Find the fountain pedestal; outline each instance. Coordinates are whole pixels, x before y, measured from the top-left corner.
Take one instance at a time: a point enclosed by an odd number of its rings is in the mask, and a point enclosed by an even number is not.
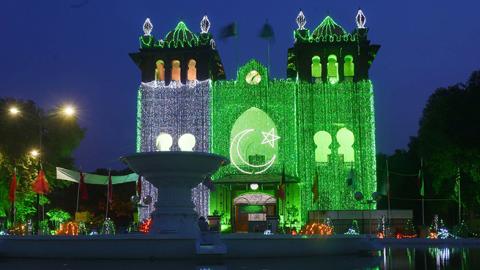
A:
[[[212,174],[222,165],[228,163],[227,159],[221,156],[209,153],[195,152],[148,152],[146,153],[138,153],[126,156],[121,158],[132,170],[146,178],[151,184],[158,188],[158,199],[155,205],[155,210],[152,214],[152,227],[149,234],[179,234],[187,236],[197,237],[199,232],[197,221],[198,217],[194,210],[194,205],[191,199],[191,189],[203,181],[206,175]]]

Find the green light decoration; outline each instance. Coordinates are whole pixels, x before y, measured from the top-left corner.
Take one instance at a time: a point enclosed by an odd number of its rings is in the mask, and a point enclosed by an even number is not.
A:
[[[198,36],[194,32],[190,31],[186,24],[181,20],[174,29],[166,34],[165,38],[160,40],[156,41],[154,37],[151,33],[153,26],[148,18],[145,22],[143,27],[144,29],[144,35],[139,37],[140,43],[140,48],[144,49],[159,48],[182,48],[189,47],[206,46],[210,46],[214,47],[214,42],[211,35],[208,31],[210,27],[210,22],[207,16],[204,16],[201,21],[201,32]]]
[[[312,37],[317,38],[321,38],[333,36],[337,38],[340,37],[347,35],[347,32],[339,25],[329,16],[326,16],[322,22],[316,27],[312,33]]]
[[[352,34],[348,33],[345,29],[334,21],[332,17],[326,16],[322,22],[313,30],[311,35],[309,30],[304,28],[300,29],[300,28],[294,31],[294,40],[302,42],[324,42],[328,41],[330,42],[351,41],[355,41],[359,39],[357,33]]]
[[[322,69],[321,60],[319,56],[314,56],[313,58],[312,56],[311,72],[312,76],[315,80],[315,82],[321,81],[322,73]]]
[[[165,37],[164,41],[165,43],[165,47],[171,48],[186,47],[193,47],[198,45],[198,37],[193,32],[189,30],[185,23],[181,20],[177,25],[174,30],[169,32]]]
[[[141,87],[148,86],[159,91],[143,92],[139,89],[137,100],[137,151],[151,151],[143,145],[153,146],[154,139],[158,137],[161,127],[174,127],[168,132],[177,136],[186,132],[194,134],[203,150],[229,157],[231,163],[223,167],[211,177],[217,190],[210,192],[210,199],[204,212],[221,216],[222,230],[235,223],[236,214],[239,198],[265,197],[270,199],[267,209],[279,215],[281,224],[299,227],[307,222],[309,210],[351,210],[370,209],[376,206],[355,200],[355,193],[367,199],[376,190],[375,127],[373,95],[373,86],[368,76],[368,70],[380,46],[370,44],[365,26],[366,19],[362,13],[356,16],[357,28],[349,34],[328,15],[312,32],[304,27],[307,21],[302,11],[296,18],[298,29],[294,31],[295,45],[288,50],[287,67],[287,79],[269,79],[267,68],[253,59],[238,69],[236,80],[226,80],[219,54],[215,51],[210,58],[216,65],[208,68],[209,77],[204,81],[186,85],[177,81],[168,85],[164,85],[165,74],[172,71],[156,58],[147,58],[151,53],[164,52],[178,53],[179,60],[187,50],[180,49],[208,46],[215,50],[215,43],[209,31],[211,23],[205,15],[200,22],[200,34],[194,34],[182,21],[162,39],[156,40],[151,33],[153,25],[148,19],[144,25],[144,34],[140,38],[141,51],[132,58],[142,70],[142,75],[154,81],[142,83]],[[286,184],[285,199],[275,197],[284,171]],[[318,200],[313,201],[312,184],[318,174]],[[179,133],[178,127],[190,126],[197,123],[204,125]],[[193,109],[179,118],[176,110]],[[142,58],[152,62],[147,65],[139,65]],[[199,106],[194,103],[201,100],[206,106]],[[202,195],[202,202],[206,202],[207,197]],[[145,114],[146,110],[158,113]],[[251,184],[255,184],[256,189],[251,189]]]
[[[344,75],[347,79],[347,77],[353,78],[355,71],[354,67],[353,58],[351,55],[346,55],[344,58]]]
[[[335,84],[325,83],[312,83],[289,80],[268,80],[266,68],[254,59],[239,69],[236,80],[212,82],[211,103],[211,152],[231,157],[232,163],[220,169],[212,178],[215,182],[227,177],[252,175],[258,184],[269,175],[280,180],[283,166],[287,177],[298,179],[298,183],[287,184],[286,201],[278,200],[278,209],[282,219],[296,219],[304,223],[307,219],[308,210],[327,210],[368,209],[368,205],[358,202],[354,198],[354,193],[359,191],[367,196],[376,190],[375,137],[373,98],[373,88],[371,82],[367,80],[354,83],[343,81]],[[233,198],[241,194],[229,190],[227,186],[217,184],[217,190],[211,193],[210,213],[217,211],[225,214],[221,217],[230,221]],[[319,177],[319,201],[313,204],[311,186],[317,169]],[[296,207],[301,210],[297,217],[287,217],[288,213],[281,211],[284,203],[288,207]],[[245,79],[252,71],[256,71],[261,78],[256,85]],[[355,173],[355,181],[350,185],[347,180],[352,169]],[[274,196],[276,187],[260,191]]]

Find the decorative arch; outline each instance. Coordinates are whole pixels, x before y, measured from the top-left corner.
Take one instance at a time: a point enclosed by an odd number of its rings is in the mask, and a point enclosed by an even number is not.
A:
[[[267,171],[276,161],[278,154],[278,145],[279,141],[278,130],[273,120],[262,110],[255,107],[251,107],[239,116],[233,125],[230,136],[230,158],[232,165],[236,167],[240,172],[247,174],[260,174]]]
[[[319,82],[321,81],[322,73],[322,68],[320,56],[316,55],[312,57],[311,71],[311,75],[313,79],[314,82]]]
[[[174,81],[180,81],[181,79],[181,70],[180,61],[178,60],[173,60],[172,63],[171,76],[171,80]]]
[[[344,76],[347,81],[352,81],[354,76],[355,71],[354,67],[353,56],[351,55],[346,55],[344,58]]]
[[[332,84],[334,84],[338,82],[339,80],[338,67],[337,56],[332,54],[328,56],[327,71],[327,75],[328,81]]]
[[[338,144],[339,142],[338,154],[343,155],[344,159],[344,162],[353,162],[354,160],[354,150],[353,146],[354,142],[354,136],[353,132],[346,128],[342,128],[337,132],[336,137]]]
[[[156,68],[155,69],[155,79],[158,81],[164,81],[165,79],[165,64],[163,60],[159,59],[160,60],[157,60],[155,64]]]
[[[188,69],[187,76],[187,80],[192,81],[198,80],[197,79],[197,75],[196,60],[192,59],[190,59],[188,63]]]
[[[262,193],[245,193],[241,195],[240,195],[233,200],[235,201],[233,201],[235,205],[240,204],[257,205],[276,204],[276,198],[273,196],[268,194]]]

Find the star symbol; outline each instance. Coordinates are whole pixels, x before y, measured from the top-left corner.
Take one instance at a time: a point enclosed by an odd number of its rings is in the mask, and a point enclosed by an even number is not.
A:
[[[262,144],[266,144],[268,143],[273,149],[274,145],[274,142],[279,139],[281,138],[275,134],[274,128],[273,128],[268,132],[262,132],[263,137],[264,137],[262,142],[260,143]]]

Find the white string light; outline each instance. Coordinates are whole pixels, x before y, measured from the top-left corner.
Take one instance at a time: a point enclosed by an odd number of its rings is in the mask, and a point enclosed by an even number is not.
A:
[[[146,17],[145,23],[144,21],[143,27],[144,35],[147,36],[151,36],[151,33],[153,29],[153,25],[148,17],[147,19]]]
[[[361,9],[359,9],[356,16],[356,22],[357,28],[361,29],[365,29],[366,21],[366,17]]]
[[[303,11],[300,10],[300,11],[296,18],[296,22],[298,26],[298,30],[303,30],[306,28],[304,28],[306,24],[307,20],[306,22],[306,17],[304,15]]]
[[[179,144],[180,137],[185,134],[190,134],[194,136],[195,140],[193,151],[208,152],[209,146],[210,115],[209,108],[210,86],[210,80],[200,81],[193,80],[184,84],[180,81],[173,81],[166,85],[164,81],[153,81],[141,84],[139,89],[141,98],[141,119],[138,119],[141,123],[140,139],[141,143],[140,152],[152,152],[157,150],[157,139],[160,134],[164,133],[171,137],[173,142],[170,148],[171,151],[180,151]],[[201,216],[208,216],[208,210],[209,190],[201,184],[192,190],[192,201],[194,202],[197,213]],[[152,196],[152,202],[140,210],[140,216],[142,219],[147,218],[154,209],[153,205],[157,200],[157,189],[152,185],[146,181],[142,181],[142,198],[148,195]]]
[[[208,16],[204,15],[200,23],[201,34],[205,34],[208,33],[210,28],[211,24],[208,18]]]

